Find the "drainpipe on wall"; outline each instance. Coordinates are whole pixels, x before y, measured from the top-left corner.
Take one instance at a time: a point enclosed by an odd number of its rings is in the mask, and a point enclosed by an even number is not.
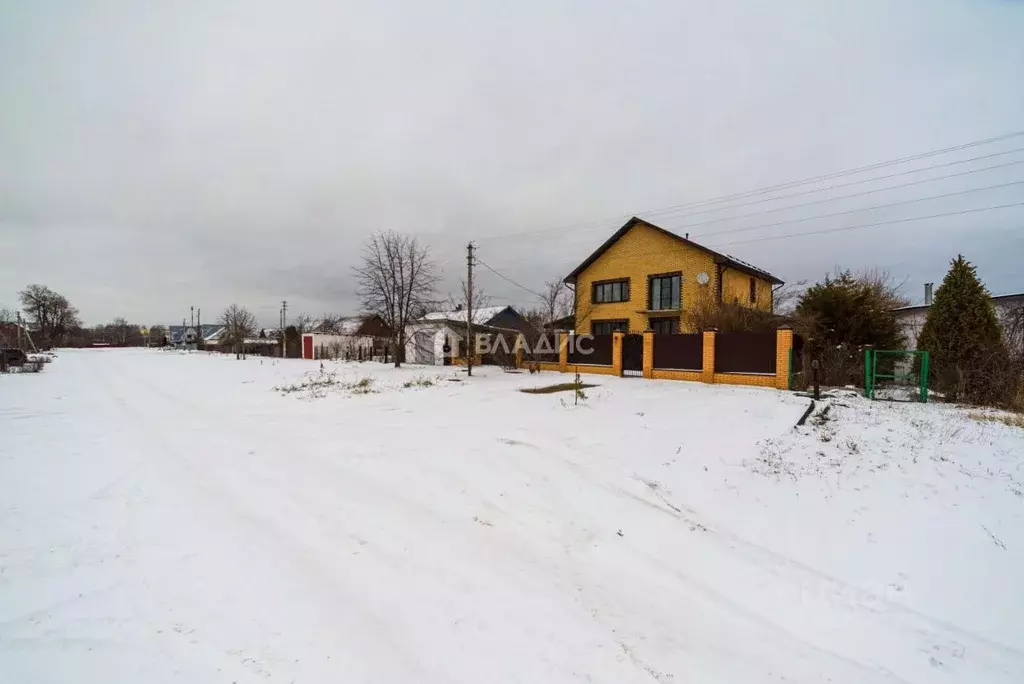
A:
[[[771,289],[771,313],[775,313],[774,309],[774,305],[775,293],[780,289],[786,285],[783,283]]]
[[[577,326],[577,300],[576,296],[577,294],[575,286],[569,283],[565,283],[566,287],[571,291],[573,295],[573,299],[572,316],[573,318],[572,333],[575,334]]]

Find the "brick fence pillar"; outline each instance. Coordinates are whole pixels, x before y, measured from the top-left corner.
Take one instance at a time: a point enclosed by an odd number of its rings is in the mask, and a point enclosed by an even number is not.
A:
[[[703,332],[702,377],[702,381],[706,383],[714,383],[715,363],[715,347],[717,330],[707,330]]]
[[[622,377],[623,373],[622,360],[622,352],[624,333],[615,331],[612,335],[612,360],[613,374],[618,377]]]
[[[776,330],[777,337],[776,340],[776,369],[775,388],[785,390],[789,389],[790,363],[790,352],[793,346],[793,330],[787,326],[783,326]]]
[[[563,372],[567,372],[568,368],[568,349],[569,335],[565,332],[557,332],[557,341],[559,353],[559,371]]]
[[[643,333],[643,377],[649,379],[653,378],[654,358],[654,352],[655,332],[648,330]]]

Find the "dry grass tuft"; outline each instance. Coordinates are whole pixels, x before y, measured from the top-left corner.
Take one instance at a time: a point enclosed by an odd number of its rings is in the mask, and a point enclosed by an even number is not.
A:
[[[1008,426],[1024,429],[1024,414],[1012,413],[991,413],[973,412],[967,415],[974,420],[982,422],[996,422],[1004,424]]]

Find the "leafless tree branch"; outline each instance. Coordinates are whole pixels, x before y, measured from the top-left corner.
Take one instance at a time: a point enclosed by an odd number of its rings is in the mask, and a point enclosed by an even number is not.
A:
[[[430,257],[428,247],[419,244],[415,238],[388,231],[374,234],[365,246],[361,264],[354,268],[362,310],[367,314],[376,314],[392,331],[392,345],[396,367],[400,365],[403,356],[407,324],[429,307],[433,301],[438,281],[437,267]]]

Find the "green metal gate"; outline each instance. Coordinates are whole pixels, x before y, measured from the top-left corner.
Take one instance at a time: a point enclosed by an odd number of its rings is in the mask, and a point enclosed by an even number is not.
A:
[[[903,350],[879,350],[868,348],[865,352],[865,396],[870,399],[875,399],[878,391],[878,381],[915,381],[918,397],[921,402],[927,402],[928,392],[929,358],[929,352],[922,350],[909,351]],[[901,359],[910,361],[911,370],[917,367],[917,372],[904,373],[899,371],[898,364]]]

